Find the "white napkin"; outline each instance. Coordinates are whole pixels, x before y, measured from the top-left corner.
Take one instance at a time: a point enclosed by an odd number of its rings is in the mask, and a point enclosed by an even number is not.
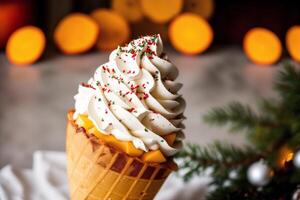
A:
[[[33,156],[33,169],[17,169],[10,165],[6,166],[0,170],[0,200],[69,200],[66,170],[66,158],[65,153],[61,152],[45,151],[36,151]],[[197,177],[188,183],[184,183],[176,174],[171,174],[162,188],[155,198],[155,200],[203,200],[205,194],[209,178],[205,177]]]

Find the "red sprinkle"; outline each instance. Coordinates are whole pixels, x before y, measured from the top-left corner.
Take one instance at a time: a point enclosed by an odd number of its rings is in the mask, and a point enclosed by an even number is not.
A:
[[[129,112],[133,112],[134,110],[134,108],[132,108],[128,109]]]
[[[147,93],[144,93],[144,99],[147,99],[149,96]]]
[[[95,89],[94,87],[89,84],[83,83],[82,81],[81,85],[85,87]]]

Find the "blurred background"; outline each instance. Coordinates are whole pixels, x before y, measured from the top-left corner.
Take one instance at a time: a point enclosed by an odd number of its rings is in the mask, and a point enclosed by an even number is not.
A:
[[[187,140],[201,144],[205,144],[216,138],[227,140],[241,146],[244,142],[242,135],[229,135],[226,131],[210,127],[202,122],[201,116],[213,106],[221,105],[236,99],[254,106],[257,98],[274,96],[272,89],[272,82],[282,60],[289,59],[296,63],[300,61],[300,1],[248,0],[243,1],[231,0],[111,0],[6,0],[0,0],[0,152],[0,168],[8,163],[23,167],[30,167],[32,153],[37,150],[64,150],[65,140],[66,112],[75,105],[73,98],[80,82],[87,81],[97,67],[108,60],[109,52],[118,46],[142,35],[155,34],[159,33],[164,41],[165,50],[171,61],[180,69],[179,81],[184,84],[181,92],[187,102],[185,129]]]

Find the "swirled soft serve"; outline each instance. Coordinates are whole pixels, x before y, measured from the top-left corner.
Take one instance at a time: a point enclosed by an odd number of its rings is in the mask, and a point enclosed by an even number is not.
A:
[[[87,115],[88,119],[92,121],[94,126],[103,134],[108,135],[113,135],[117,140],[132,142],[135,148],[147,152],[151,150],[159,150],[166,156],[170,156],[177,152],[181,145],[181,139],[183,138],[182,127],[183,113],[185,106],[185,102],[177,92],[183,85],[175,81],[178,74],[178,70],[167,58],[163,51],[163,47],[161,39],[159,35],[152,36],[147,36],[131,41],[127,46],[119,47],[110,54],[108,62],[98,67],[95,72],[93,77],[89,80],[87,84],[79,84],[78,94],[75,97],[75,112],[74,116],[75,121],[80,115]],[[175,134],[175,141],[171,146],[166,139],[169,134]]]

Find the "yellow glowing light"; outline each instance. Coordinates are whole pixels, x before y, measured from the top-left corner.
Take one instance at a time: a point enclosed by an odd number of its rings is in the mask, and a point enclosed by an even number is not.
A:
[[[283,146],[279,151],[278,155],[278,159],[277,162],[279,167],[281,168],[285,166],[285,163],[291,161],[293,158],[294,154],[293,150],[289,147],[287,146]]]

